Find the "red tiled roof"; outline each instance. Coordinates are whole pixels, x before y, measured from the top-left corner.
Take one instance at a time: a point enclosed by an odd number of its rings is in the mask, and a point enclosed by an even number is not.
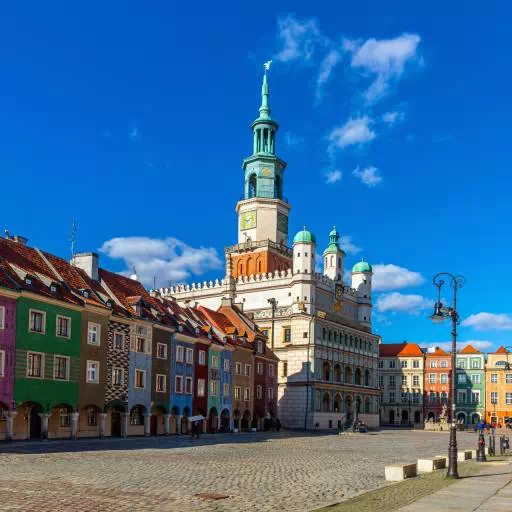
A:
[[[423,352],[417,343],[406,343],[403,347],[398,353],[398,357],[405,356],[423,356]]]
[[[379,344],[379,353],[380,357],[393,357],[398,355],[398,354],[404,347],[408,343],[404,342],[403,343],[399,343]]]
[[[435,351],[432,353],[428,353],[425,355],[434,357],[441,356],[448,356],[449,354],[445,351],[439,347],[437,347]]]
[[[460,354],[477,354],[480,352],[474,348],[471,344],[467,344],[460,352]]]
[[[500,346],[496,351],[495,354],[506,354],[508,353],[504,346]]]

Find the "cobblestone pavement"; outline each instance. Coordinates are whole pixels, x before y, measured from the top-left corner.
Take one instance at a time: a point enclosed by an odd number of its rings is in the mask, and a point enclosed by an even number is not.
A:
[[[439,455],[447,452],[448,434],[417,431],[385,431],[379,433],[334,435],[294,433],[261,433],[208,436],[193,441],[186,437],[80,441],[70,442],[24,443],[0,446],[0,510],[5,511],[116,511],[186,511],[197,510],[220,511],[304,511],[331,504],[384,485],[384,466],[391,463],[414,461],[417,457]],[[462,433],[458,435],[459,448],[473,448],[476,444],[476,434]],[[202,499],[195,495],[202,493],[229,495],[224,499]]]

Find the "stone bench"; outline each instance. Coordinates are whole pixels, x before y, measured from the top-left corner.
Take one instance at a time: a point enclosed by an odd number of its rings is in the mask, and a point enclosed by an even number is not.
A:
[[[472,458],[472,450],[462,450],[457,452],[457,461],[459,462],[463,462]]]
[[[397,464],[385,466],[385,479],[388,481],[401,481],[407,478],[416,477],[417,475],[417,466],[415,462],[411,464]]]
[[[417,464],[417,470],[419,473],[434,472],[432,471],[446,468],[447,458],[438,456],[433,458],[418,459]]]

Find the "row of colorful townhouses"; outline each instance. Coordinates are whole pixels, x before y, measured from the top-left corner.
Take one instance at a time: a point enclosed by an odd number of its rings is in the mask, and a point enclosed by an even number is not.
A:
[[[211,432],[269,427],[276,418],[277,372],[278,359],[267,345],[267,339],[251,319],[227,298],[216,312],[204,307],[181,307],[171,298],[162,298],[155,292],[150,293],[136,280],[100,268],[96,253],[75,254],[71,262],[29,246],[23,237],[0,238],[0,439],[61,438],[172,434],[188,432],[191,427],[190,416],[204,416],[199,428]]]
[[[425,421],[438,421],[445,410],[449,417],[451,413],[451,353],[437,347],[430,349],[421,348],[418,344],[405,342],[396,344],[380,344],[379,385],[381,392],[380,425],[409,425],[422,426]],[[484,354],[469,344],[456,353],[456,422],[468,425],[474,425],[481,421],[504,424],[512,415],[512,360],[511,353],[502,346],[494,353]]]

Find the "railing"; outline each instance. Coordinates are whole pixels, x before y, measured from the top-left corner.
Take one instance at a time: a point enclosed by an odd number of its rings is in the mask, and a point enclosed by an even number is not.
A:
[[[288,204],[289,204],[289,202],[288,198],[284,197],[278,197],[257,195],[250,197],[245,197],[245,195],[240,195],[239,197],[239,201],[243,201],[245,200],[261,198],[262,199],[278,199]]]
[[[283,244],[279,244],[268,239],[267,240],[255,241],[249,240],[245,242],[225,247],[225,253],[238,252],[240,251],[251,250],[264,247],[272,248],[277,250],[281,252],[290,257],[293,257],[293,252],[290,248]]]

